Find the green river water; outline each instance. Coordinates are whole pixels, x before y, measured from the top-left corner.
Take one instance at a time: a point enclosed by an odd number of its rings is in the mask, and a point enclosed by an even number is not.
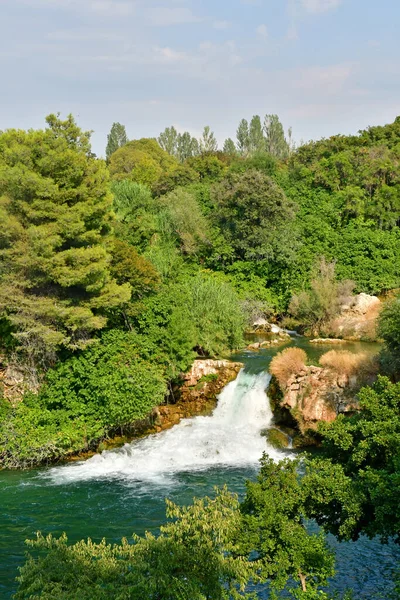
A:
[[[24,560],[24,539],[34,536],[36,530],[57,535],[65,531],[72,542],[88,536],[97,541],[104,536],[111,543],[135,532],[141,535],[146,529],[155,531],[165,517],[164,500],[168,497],[179,503],[189,503],[192,497],[212,493],[213,486],[227,483],[231,490],[243,494],[246,479],[255,477],[258,458],[266,441],[257,434],[258,420],[270,420],[267,403],[261,392],[268,380],[266,373],[271,358],[277,350],[272,349],[254,353],[245,351],[232,357],[245,363],[245,372],[239,375],[239,381],[224,392],[213,416],[188,420],[173,429],[84,463],[22,472],[0,472],[0,599],[10,599],[15,590],[17,570]],[[393,544],[382,545],[376,540],[362,539],[355,543],[339,544],[329,538],[337,553],[337,574],[329,589],[342,591],[348,587],[355,589],[355,599],[390,600],[390,573],[400,557],[400,549]],[[301,338],[295,338],[294,343],[305,348],[310,358],[317,359],[328,347],[313,347]],[[347,348],[357,351],[374,351],[374,345],[352,344]],[[266,585],[257,589],[260,599],[269,598]]]

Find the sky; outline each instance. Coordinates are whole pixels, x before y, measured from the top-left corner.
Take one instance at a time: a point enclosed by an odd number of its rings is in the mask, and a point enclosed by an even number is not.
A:
[[[292,127],[294,139],[298,142],[332,135],[354,133],[367,126],[392,122],[400,112],[400,1],[394,0],[0,0],[1,41],[0,46],[1,99],[0,128],[42,128],[46,114],[60,112],[62,116],[72,113],[84,130],[93,130],[93,152],[104,157],[107,135],[113,122],[124,123],[129,138],[156,137],[167,126],[173,125],[181,132],[187,130],[197,137],[205,125],[210,125],[221,145],[226,137],[234,138],[239,121],[254,115],[278,114],[285,128]]]

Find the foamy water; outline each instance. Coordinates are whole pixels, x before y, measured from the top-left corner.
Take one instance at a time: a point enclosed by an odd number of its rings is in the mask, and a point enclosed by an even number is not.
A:
[[[202,416],[183,420],[171,429],[134,442],[116,450],[106,451],[93,457],[87,461],[50,469],[45,476],[54,483],[59,484],[105,478],[118,478],[133,481],[153,481],[158,484],[170,483],[176,473],[188,471],[202,470],[218,466],[235,467],[245,467],[257,464],[264,450],[273,458],[280,458],[282,454],[267,444],[265,437],[261,437],[261,432],[270,426],[272,419],[272,411],[265,391],[270,381],[270,374],[264,373],[255,375],[246,373],[242,370],[236,380],[227,385],[220,395],[217,407],[211,416]]]

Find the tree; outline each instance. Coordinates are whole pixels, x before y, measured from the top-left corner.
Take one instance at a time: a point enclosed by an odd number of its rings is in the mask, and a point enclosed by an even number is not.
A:
[[[294,295],[289,306],[289,312],[295,317],[299,319],[301,323],[311,327],[313,334],[318,334],[321,328],[338,315],[341,309],[342,305],[347,304],[351,298],[355,283],[349,280],[337,281],[335,273],[335,262],[328,263],[323,257],[318,263],[315,274],[311,281],[310,287],[310,291],[305,291]]]
[[[112,154],[117,150],[125,145],[128,141],[125,126],[117,122],[112,124],[111,130],[107,137],[106,156],[107,162],[109,161]]]
[[[229,138],[225,140],[223,148],[223,152],[227,154],[234,155],[238,154],[237,153],[236,147],[234,141],[230,138]]]
[[[203,132],[202,137],[199,142],[200,146],[200,149],[202,153],[214,152],[218,150],[218,144],[214,134],[211,130],[209,126],[205,126]]]
[[[247,156],[250,150],[249,129],[249,125],[247,119],[242,119],[237,130],[236,136],[237,138],[237,145],[239,153],[243,156]]]
[[[158,216],[159,224],[159,230],[164,237],[171,238],[179,244],[181,251],[185,254],[194,254],[199,250],[200,246],[206,244],[208,224],[206,219],[202,213],[195,197],[187,190],[181,188],[167,194],[160,199],[160,208]]]
[[[287,157],[289,153],[289,146],[285,136],[283,127],[279,119],[278,115],[266,115],[264,121],[264,131],[266,142],[266,150],[273,156],[280,159],[283,159]]]
[[[177,151],[178,159],[182,162],[189,158],[200,155],[200,148],[199,143],[197,139],[191,136],[189,132],[185,132],[178,136],[177,147]]]
[[[249,132],[249,150],[251,154],[259,153],[265,151],[265,141],[260,117],[258,115],[254,115],[250,123]]]
[[[386,373],[397,381],[400,379],[400,297],[398,296],[386,304],[380,314],[379,321],[379,326],[378,330],[379,336],[383,338],[385,342],[385,348],[380,354],[381,363]]]
[[[178,144],[179,136],[177,130],[172,126],[167,128],[159,135],[158,142],[162,149],[169,153],[172,156],[176,157],[178,153]]]
[[[243,554],[257,553],[259,565],[259,574],[263,580],[271,579],[273,590],[282,590],[290,578],[300,583],[304,598],[311,597],[305,594],[317,589],[322,585],[326,585],[327,578],[334,574],[334,557],[327,545],[323,534],[309,534],[306,527],[307,517],[307,506],[297,472],[300,462],[286,459],[276,464],[265,454],[261,461],[261,468],[256,482],[247,482],[247,494],[241,506],[243,517],[241,536]],[[302,594],[294,596],[301,598]]]
[[[63,347],[73,350],[83,348],[93,341],[93,334],[107,324],[106,312],[128,301],[130,297],[130,284],[119,286],[109,273],[110,254],[108,250],[112,222],[111,207],[112,198],[109,192],[107,170],[104,162],[90,157],[89,134],[81,131],[71,115],[64,121],[53,114],[47,118],[48,129],[41,131],[7,131],[0,136],[0,215],[2,226],[0,233],[0,314],[12,324],[15,336],[26,359],[33,364],[47,366],[55,360],[57,350]]]
[[[238,259],[247,260],[254,260],[265,258],[272,260],[287,256],[293,241],[288,238],[287,233],[295,215],[293,203],[286,197],[283,191],[271,178],[256,170],[252,169],[243,173],[230,173],[213,191],[213,199],[216,205],[215,216],[226,239],[232,246]]]
[[[161,527],[158,537],[148,532],[144,537],[134,536],[132,545],[124,538],[120,544],[108,545],[104,540],[97,545],[88,539],[69,546],[65,534],[58,539],[38,534],[37,539],[27,543],[35,551],[40,550],[38,558],[30,557],[21,569],[16,600],[43,598],[55,600],[88,600],[94,598],[101,600],[112,598],[139,600],[145,598],[151,600],[236,600],[255,597],[244,591],[254,571],[254,566],[237,555],[237,547],[233,539],[240,520],[238,499],[223,488],[214,498],[195,499],[192,506],[180,507],[167,500],[167,517],[171,520]]]
[[[379,377],[373,387],[363,388],[358,395],[360,410],[350,418],[340,414],[334,423],[320,425],[319,431],[322,438],[322,453],[319,458],[310,459],[305,476],[302,483],[308,507],[308,515],[329,531],[341,539],[357,539],[361,533],[373,537],[379,535],[385,541],[392,535],[399,541],[400,523],[397,498],[400,491],[400,384],[393,384],[385,377]]]
[[[157,231],[156,215],[157,211],[155,201],[152,196],[150,188],[142,184],[136,183],[127,179],[119,181],[114,181],[111,186],[113,194],[113,207],[117,221],[114,227],[114,233],[117,238],[125,241],[142,251],[146,249],[152,237]]]

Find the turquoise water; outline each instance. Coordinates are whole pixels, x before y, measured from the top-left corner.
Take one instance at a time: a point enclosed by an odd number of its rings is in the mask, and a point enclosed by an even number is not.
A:
[[[243,495],[246,479],[256,476],[256,464],[242,464],[242,456],[239,452],[236,465],[203,463],[180,471],[175,464],[167,464],[152,478],[134,477],[134,464],[129,472],[120,470],[119,462],[112,472],[105,470],[101,474],[96,463],[86,463],[83,468],[92,475],[80,480],[71,466],[20,472],[0,472],[0,598],[9,599],[15,589],[15,578],[18,566],[24,562],[24,539],[34,536],[36,530],[57,535],[65,531],[72,542],[88,536],[97,541],[104,537],[111,542],[117,542],[124,536],[130,536],[133,532],[141,534],[146,530],[155,530],[164,519],[164,504],[166,496],[179,503],[188,503],[194,495],[199,496],[212,493],[213,486],[228,483],[231,490]],[[382,545],[377,541],[362,539],[356,543],[337,544],[333,538],[329,540],[337,550],[338,574],[330,586],[332,590],[355,589],[355,599],[389,599],[391,571],[396,561],[400,559],[400,551],[394,544]],[[256,375],[266,369],[275,350],[256,353],[241,353],[233,358],[245,361],[247,373]],[[230,436],[226,438],[226,445],[238,433],[237,442],[241,435],[240,419],[232,420],[233,412],[221,412],[219,418],[208,422],[210,434],[218,432],[224,419],[231,419]],[[163,456],[169,460],[165,447],[171,448],[176,437],[180,443],[185,444],[185,430],[183,426],[162,443]],[[151,439],[132,455],[137,460],[159,442]],[[250,385],[250,378],[242,377],[244,389],[254,400],[257,389]],[[205,421],[199,421],[192,431],[200,435]],[[265,586],[257,589],[260,598],[268,598]],[[318,347],[312,349],[315,358],[327,349]],[[299,338],[295,343],[309,349],[307,342]],[[369,349],[374,347],[354,345],[354,350]],[[125,461],[132,456],[126,453],[118,457]],[[231,392],[231,396],[240,394],[240,386]],[[107,457],[107,465],[114,455]],[[189,421],[185,427],[193,426]],[[268,420],[268,413],[262,417]],[[226,434],[221,429],[221,437]],[[252,426],[250,420],[247,429]]]

